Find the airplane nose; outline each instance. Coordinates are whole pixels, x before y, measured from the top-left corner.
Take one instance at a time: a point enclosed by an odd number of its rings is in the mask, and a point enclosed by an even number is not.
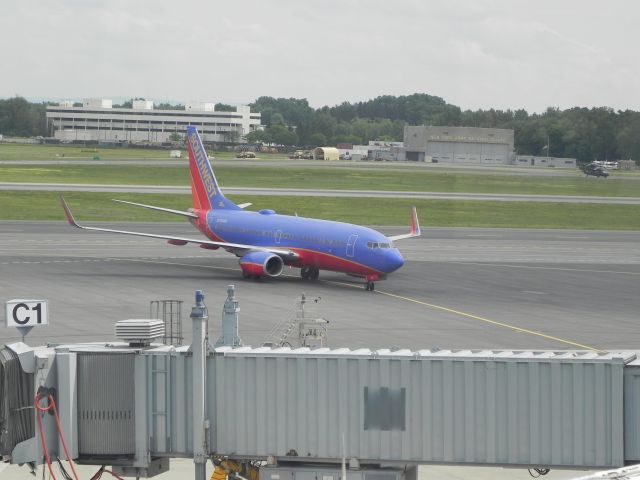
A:
[[[404,265],[404,260],[402,256],[399,251],[395,250],[389,251],[387,256],[386,263],[388,273],[392,272],[400,268]]]

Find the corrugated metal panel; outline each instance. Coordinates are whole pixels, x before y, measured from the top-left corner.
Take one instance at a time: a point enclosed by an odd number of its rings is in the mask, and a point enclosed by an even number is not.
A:
[[[625,418],[624,422],[625,426],[624,434],[625,440],[625,460],[629,463],[640,461],[640,364],[635,363],[625,368],[624,379],[624,414]]]
[[[0,456],[9,456],[16,445],[34,436],[35,432],[34,422],[35,418],[31,408],[34,395],[34,374],[26,373],[22,368],[17,354],[9,348],[1,348],[0,353]]]
[[[428,462],[583,467],[615,467],[623,464],[623,367],[634,355],[581,352],[423,351],[419,352],[380,350],[339,351],[298,349],[223,349],[209,360],[209,371],[214,376],[215,388],[209,397],[209,412],[216,412],[212,428],[213,444],[217,453],[252,456],[284,455],[293,448],[303,458],[341,458],[341,432],[346,436],[347,457],[376,461]],[[365,429],[365,390],[406,391],[405,429]]]
[[[341,480],[342,473],[340,468],[332,465],[279,465],[277,466],[261,466],[259,472],[259,478],[263,480]],[[364,468],[357,470],[348,470],[348,476],[349,480],[404,480],[416,477],[413,469],[382,468],[372,469]]]
[[[134,380],[134,354],[80,353],[77,356],[77,369],[78,441],[78,450],[80,455],[126,455],[135,453]]]

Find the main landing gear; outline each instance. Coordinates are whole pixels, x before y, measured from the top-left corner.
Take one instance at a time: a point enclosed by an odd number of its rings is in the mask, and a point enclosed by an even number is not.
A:
[[[301,275],[302,279],[318,280],[319,276],[319,270],[318,268],[305,266],[301,268]]]

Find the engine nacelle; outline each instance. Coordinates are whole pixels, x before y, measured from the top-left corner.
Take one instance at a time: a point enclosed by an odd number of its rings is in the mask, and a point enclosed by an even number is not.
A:
[[[250,252],[241,257],[239,261],[244,277],[255,276],[257,277],[264,276],[276,277],[282,274],[284,267],[284,262],[280,256],[267,252],[258,251],[254,252]]]

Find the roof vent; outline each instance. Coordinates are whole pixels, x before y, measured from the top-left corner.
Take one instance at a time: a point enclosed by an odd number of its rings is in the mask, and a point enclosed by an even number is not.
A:
[[[163,337],[165,333],[164,324],[162,320],[158,319],[130,319],[116,322],[115,327],[115,334],[118,339],[129,343],[130,346],[134,347],[149,346],[153,340]]]

